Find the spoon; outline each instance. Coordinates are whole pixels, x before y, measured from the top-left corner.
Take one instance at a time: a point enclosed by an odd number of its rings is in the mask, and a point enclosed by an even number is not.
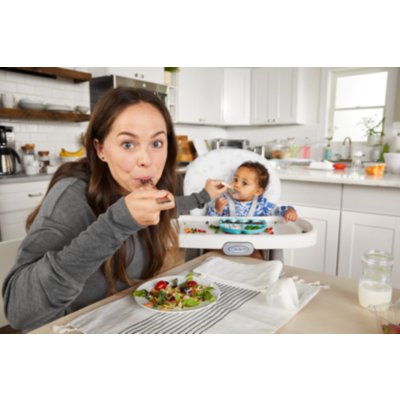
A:
[[[146,186],[149,185],[153,188],[156,189],[156,188],[152,180],[153,179],[141,179],[141,182],[142,186]],[[171,201],[166,194],[166,196],[161,198],[156,199],[156,200],[158,204],[162,204],[171,202]]]

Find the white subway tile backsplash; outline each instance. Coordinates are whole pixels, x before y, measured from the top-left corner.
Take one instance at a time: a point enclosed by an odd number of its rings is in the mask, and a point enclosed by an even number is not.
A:
[[[89,106],[90,102],[89,84],[88,82],[77,84],[68,79],[55,79],[39,77],[7,71],[0,70],[0,93],[6,92],[14,94],[17,100],[24,98],[29,98],[47,103],[62,105],[68,105],[72,107],[79,105],[84,105]],[[34,120],[28,120],[0,119],[0,124],[10,125],[14,127],[15,139],[15,147],[19,152],[21,145],[28,143],[35,143],[37,149],[49,150],[53,158],[57,159],[59,151],[63,147],[70,149],[72,151],[79,149],[81,133],[86,130],[88,123],[78,123]]]

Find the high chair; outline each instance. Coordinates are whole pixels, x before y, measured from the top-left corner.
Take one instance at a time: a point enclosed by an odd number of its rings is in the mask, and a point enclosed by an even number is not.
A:
[[[179,244],[181,248],[185,248],[185,259],[189,260],[202,254],[205,249],[222,250],[225,254],[233,256],[244,256],[252,254],[255,249],[261,250],[265,259],[283,259],[283,248],[297,248],[313,246],[316,242],[316,231],[310,223],[299,218],[296,222],[285,222],[282,217],[271,216],[261,217],[236,218],[242,225],[252,220],[263,221],[267,224],[268,231],[258,234],[226,234],[214,228],[222,223],[227,217],[212,217],[206,216],[208,205],[201,209],[192,210],[189,215],[180,216],[178,220],[179,226]],[[263,195],[272,203],[279,204],[280,188],[280,181],[278,175],[267,159],[251,151],[239,149],[220,149],[211,151],[199,157],[188,165],[183,184],[184,195],[199,192],[204,188],[207,179],[219,179],[231,184],[235,170],[243,163],[247,161],[254,161],[263,164],[268,170],[270,178],[267,188]]]

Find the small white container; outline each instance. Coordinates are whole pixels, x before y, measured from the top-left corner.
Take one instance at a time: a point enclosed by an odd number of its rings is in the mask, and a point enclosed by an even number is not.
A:
[[[386,165],[387,172],[394,174],[400,174],[400,153],[384,153],[384,157]]]

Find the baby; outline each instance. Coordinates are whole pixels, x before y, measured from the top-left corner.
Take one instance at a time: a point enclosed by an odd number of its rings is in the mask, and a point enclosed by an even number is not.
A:
[[[228,193],[217,199],[211,206],[208,211],[207,215],[212,216],[234,216],[238,217],[269,216],[281,216],[287,221],[297,221],[297,212],[292,206],[277,206],[269,201],[263,195],[269,182],[269,173],[265,166],[260,163],[248,161],[239,166],[234,175],[233,181]]]

